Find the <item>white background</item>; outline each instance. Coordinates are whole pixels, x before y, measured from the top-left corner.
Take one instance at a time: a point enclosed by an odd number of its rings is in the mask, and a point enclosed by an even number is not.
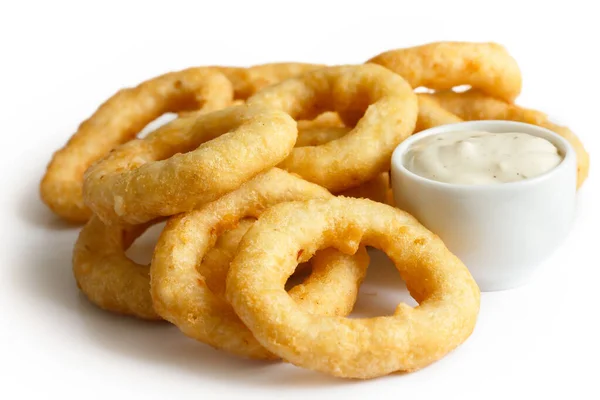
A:
[[[598,386],[599,330],[598,323],[600,192],[596,166],[600,142],[598,129],[599,104],[598,14],[591,1],[540,2],[528,1],[396,1],[327,2],[321,1],[238,2],[94,2],[38,1],[1,2],[0,11],[0,135],[2,243],[0,275],[0,398],[95,398],[196,399],[220,397],[307,398],[399,397],[404,398],[544,398],[555,395],[585,399],[600,398]],[[240,361],[186,338],[173,327],[110,316],[93,308],[78,293],[70,269],[71,248],[78,230],[61,225],[38,201],[37,185],[52,151],[63,145],[78,124],[117,89],[170,70],[205,64],[250,64],[287,60],[329,63],[359,63],[385,49],[414,45],[437,40],[496,41],[506,45],[521,65],[525,83],[519,103],[544,110],[570,125],[581,137],[592,155],[592,172],[580,195],[579,219],[568,241],[540,268],[534,283],[516,290],[483,294],[480,318],[475,333],[462,347],[441,361],[417,373],[391,376],[364,382],[334,379],[287,365]],[[391,267],[373,269],[358,306],[383,312],[393,310],[393,302],[404,294]]]

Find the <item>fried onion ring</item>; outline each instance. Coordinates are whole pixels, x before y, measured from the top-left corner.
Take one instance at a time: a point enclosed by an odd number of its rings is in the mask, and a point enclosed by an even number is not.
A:
[[[588,176],[590,160],[588,154],[579,138],[567,127],[558,125],[550,121],[546,114],[536,110],[528,109],[497,99],[475,90],[470,90],[463,93],[458,93],[451,91],[440,92],[433,94],[421,94],[420,97],[427,97],[435,99],[444,108],[466,120],[508,120],[533,124],[550,130],[561,136],[569,142],[576,152],[578,171],[577,188],[581,186]]]
[[[429,97],[418,95],[419,112],[414,133],[427,129],[442,125],[456,123],[464,121],[460,117],[443,108],[439,103]]]
[[[242,67],[223,67],[219,66],[215,67],[227,77],[232,82],[235,98],[245,100],[263,88],[280,82],[286,79],[291,78],[312,70],[323,68],[324,65],[290,62],[292,63],[271,63],[253,66],[248,68]]]
[[[480,292],[470,273],[461,261],[448,250],[440,239],[422,226],[409,214],[389,206],[364,199],[337,198],[290,202],[274,206],[263,213],[242,239],[236,256],[231,263],[226,285],[226,295],[237,314],[263,346],[295,365],[340,377],[367,379],[398,371],[411,371],[424,367],[441,358],[468,338],[474,328],[479,310]],[[413,308],[402,302],[392,316],[358,319],[310,314],[300,308],[285,291],[283,285],[299,263],[308,259],[320,248],[333,247],[350,255],[362,244],[380,248],[391,258],[404,280],[411,295],[420,305]]]
[[[204,277],[206,284],[211,292],[221,299],[225,300],[225,286],[226,278],[230,263],[237,252],[237,248],[242,238],[256,220],[252,218],[241,219],[235,227],[226,231],[219,235],[215,243],[214,247],[210,249],[202,259],[201,263],[197,268],[199,274]]]
[[[298,137],[295,147],[316,146],[341,138],[351,131],[352,129],[343,125],[337,114],[328,112],[311,121],[298,120]],[[441,125],[462,122],[462,119],[444,108],[437,102],[429,97],[419,96],[419,108],[417,120],[414,133],[427,129]]]
[[[323,144],[339,138],[347,134],[351,129],[345,126],[337,113],[329,111],[321,114],[313,120],[301,120],[297,121],[298,129],[298,138],[295,147],[314,146]]]
[[[115,149],[104,159],[90,168],[86,173],[84,185],[84,194],[87,205],[106,223],[116,221],[132,224],[140,224],[161,216],[168,216],[187,211],[211,201],[237,188],[244,182],[278,163],[286,157],[293,147],[297,137],[296,123],[282,111],[243,106],[237,106],[203,115],[178,118],[141,139],[131,141]]]
[[[283,110],[297,120],[314,118],[325,111],[336,111],[347,126],[355,126],[349,133],[340,138],[318,146],[296,147],[289,157],[278,166],[299,175],[305,179],[323,186],[332,191],[341,191],[372,179],[379,173],[389,170],[391,153],[398,144],[413,132],[418,111],[417,98],[412,89],[400,76],[380,66],[373,64],[332,67],[316,70],[265,89],[248,99],[247,103],[272,107]]]
[[[122,89],[102,104],[92,116],[82,123],[66,145],[54,154],[40,185],[40,191],[42,199],[54,213],[72,222],[86,222],[92,214],[84,203],[82,193],[83,178],[85,170],[115,147],[132,139],[148,124],[165,113],[185,110],[200,109],[205,112],[224,108],[231,103],[233,96],[232,86],[228,79],[216,70],[207,68],[192,68],[180,71],[168,73],[144,82],[133,88]]]
[[[74,247],[73,260],[73,271],[78,287],[91,302],[103,309],[111,312],[149,320],[157,320],[161,319],[154,310],[150,294],[150,288],[149,269],[147,265],[138,264],[127,257],[125,252],[137,238],[145,232],[153,223],[131,226],[105,225],[97,216],[92,216],[82,230]]]
[[[324,188],[303,180],[277,168],[273,168],[249,181],[236,190],[199,209],[171,218],[163,232],[156,247],[151,267],[151,290],[155,308],[162,317],[178,326],[183,333],[200,341],[240,356],[262,359],[277,358],[261,346],[239,319],[225,300],[211,290],[205,277],[195,267],[215,241],[218,235],[245,217],[257,217],[270,205],[292,200],[333,197]],[[337,252],[327,251],[313,263],[313,272],[304,283],[293,288],[289,293],[302,310],[322,315],[347,315],[351,310],[356,299],[359,285],[365,274],[369,258],[363,248],[355,257],[349,257]]]
[[[356,198],[366,198],[380,203],[389,204],[390,180],[390,176],[389,172],[383,172],[371,180],[364,183],[359,186],[349,189],[337,194],[342,196]]]
[[[138,264],[126,256],[126,251],[145,230],[158,221],[132,226],[105,225],[94,215],[83,228],[75,245],[73,256],[73,272],[78,286],[82,292],[92,303],[105,310],[117,314],[126,315],[148,320],[163,320],[155,311],[150,296],[150,274],[149,265]],[[213,247],[207,253],[201,264],[196,267],[206,279],[207,286],[220,298],[225,299],[225,282],[229,264],[235,255],[239,242],[254,221],[247,219],[240,221],[239,225],[221,234]]]
[[[318,146],[338,139],[349,133],[353,129],[343,126],[320,127],[316,126],[314,127],[310,127],[298,130],[298,138],[294,147]]]
[[[328,111],[321,114],[315,118],[311,120],[301,120],[297,121],[298,127],[299,132],[303,130],[308,130],[316,128],[342,127],[346,126],[345,125],[336,112]]]
[[[447,90],[457,86],[466,85],[479,89],[490,95],[509,101],[514,100],[521,92],[522,79],[520,70],[516,61],[503,46],[493,43],[441,42],[437,42],[415,47],[387,51],[371,59],[367,62],[381,65],[399,74],[406,79],[413,88],[424,87],[436,90]]]

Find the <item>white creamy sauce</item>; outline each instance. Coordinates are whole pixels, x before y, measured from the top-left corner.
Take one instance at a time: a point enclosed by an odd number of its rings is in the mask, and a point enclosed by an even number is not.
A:
[[[420,176],[441,182],[472,185],[497,184],[524,180],[538,176],[556,167],[563,158],[556,147],[548,140],[524,133],[496,133],[477,131],[458,131],[429,136],[414,143],[405,154],[404,164],[407,169]]]

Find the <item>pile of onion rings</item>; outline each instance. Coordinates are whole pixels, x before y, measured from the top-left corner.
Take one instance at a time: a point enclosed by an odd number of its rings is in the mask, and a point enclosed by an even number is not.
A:
[[[303,63],[276,63],[245,67],[207,66],[167,73],[122,90],[103,103],[52,158],[40,187],[42,199],[54,213],[70,222],[85,223],[73,250],[73,270],[77,285],[90,302],[108,312],[175,325],[183,334],[220,350],[242,357],[268,360],[281,359],[295,365],[339,377],[368,379],[399,371],[415,371],[443,357],[470,337],[479,313],[479,289],[464,264],[448,250],[442,241],[408,214],[394,207],[389,172],[391,155],[396,146],[415,132],[441,125],[476,119],[505,119],[535,124],[553,130],[570,142],[578,156],[578,186],[586,180],[590,159],[578,137],[567,128],[552,123],[545,114],[514,104],[522,85],[519,66],[504,47],[493,43],[438,42],[416,47],[388,51],[359,64],[332,66]],[[380,248],[392,259],[418,306],[399,305],[393,315],[364,319],[349,319],[369,263],[366,246]],[[125,252],[150,226],[166,221],[149,265],[136,264]],[[141,137],[144,127],[166,113],[174,113],[176,118]],[[294,288],[285,286],[292,274],[300,281]],[[462,94],[451,90],[466,84],[472,88]]]

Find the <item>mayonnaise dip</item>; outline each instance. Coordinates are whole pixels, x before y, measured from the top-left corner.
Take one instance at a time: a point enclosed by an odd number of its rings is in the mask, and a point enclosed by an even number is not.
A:
[[[543,138],[523,133],[495,133],[480,131],[457,131],[428,136],[411,145],[404,157],[404,165],[410,171],[418,175],[432,180],[449,183],[477,185],[506,183],[524,180],[538,176],[556,167],[561,162],[563,157],[551,142]]]

